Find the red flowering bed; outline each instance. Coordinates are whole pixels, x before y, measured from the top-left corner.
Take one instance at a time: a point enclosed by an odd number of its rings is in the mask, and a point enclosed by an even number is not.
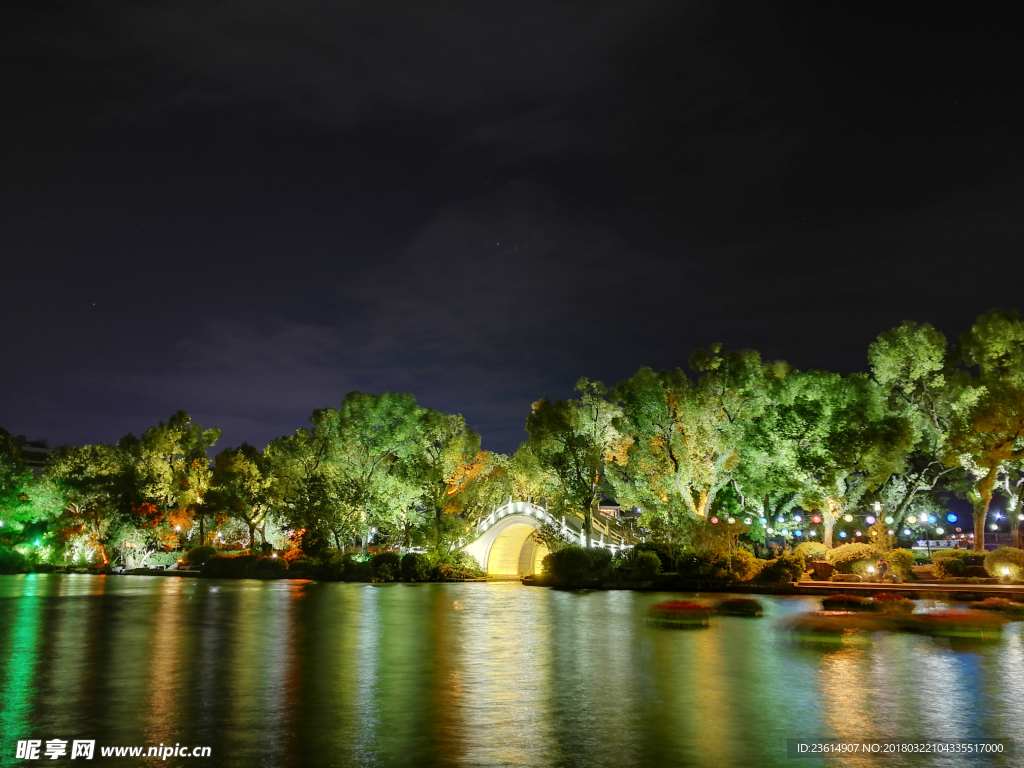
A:
[[[874,595],[872,599],[881,610],[886,611],[900,611],[908,613],[912,613],[914,609],[914,603],[904,596],[896,594],[883,593]]]
[[[1024,603],[1016,602],[1005,598],[995,597],[991,597],[978,602],[972,603],[971,607],[977,609],[989,611],[996,611],[1011,619],[1019,619],[1024,618]]]
[[[869,615],[862,611],[820,611],[800,615],[789,621],[788,628],[800,639],[805,641],[833,643],[851,642],[865,642],[867,638],[866,633],[888,629],[886,619],[873,615]]]
[[[652,623],[673,626],[708,626],[711,612],[708,606],[685,600],[667,600],[651,607],[649,614],[649,618]]]
[[[1006,618],[992,611],[985,611],[949,609],[905,616],[893,621],[898,623],[900,629],[936,637],[955,638],[977,640],[999,640],[1003,624],[1007,622]]]

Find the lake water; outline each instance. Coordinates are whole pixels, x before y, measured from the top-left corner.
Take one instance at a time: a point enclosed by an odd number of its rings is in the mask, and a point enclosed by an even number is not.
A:
[[[94,765],[341,766],[773,766],[1022,765],[1024,758],[786,758],[786,738],[1013,738],[1024,723],[1024,651],[1019,624],[1012,624],[1000,642],[963,651],[917,636],[878,635],[867,646],[824,649],[794,643],[780,625],[787,616],[819,607],[816,598],[762,598],[769,614],[762,619],[718,618],[708,629],[668,630],[644,624],[646,608],[667,595],[629,592],[560,591],[508,583],[385,585],[40,574],[0,578],[0,765],[79,765],[79,760],[14,760],[17,739],[96,740]],[[161,745],[210,746],[212,758],[100,758],[100,746]]]

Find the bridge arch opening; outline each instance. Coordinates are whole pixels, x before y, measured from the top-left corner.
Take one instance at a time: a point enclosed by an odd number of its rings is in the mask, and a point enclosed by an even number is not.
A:
[[[504,527],[491,544],[488,554],[486,567],[488,578],[521,578],[540,572],[543,557],[549,553],[548,547],[536,534],[536,527],[527,523],[514,523]]]

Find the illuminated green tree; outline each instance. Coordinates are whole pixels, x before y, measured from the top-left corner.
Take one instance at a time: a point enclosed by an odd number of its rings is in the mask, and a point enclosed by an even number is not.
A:
[[[526,425],[529,449],[541,468],[556,479],[557,503],[568,512],[583,514],[586,543],[590,547],[593,537],[593,516],[601,496],[600,487],[610,453],[622,440],[614,422],[622,410],[608,401],[606,389],[601,383],[580,379],[575,386],[581,397],[575,400],[554,402],[544,399],[535,403]]]
[[[194,519],[198,521],[198,543],[204,543],[206,516],[204,498],[211,481],[211,463],[207,452],[220,438],[222,432],[218,428],[204,429],[184,411],[178,411],[167,421],[146,430],[139,439],[129,436],[119,441],[119,447],[131,453],[140,497],[158,507],[168,524],[181,525],[190,534]]]
[[[458,496],[469,492],[487,468],[487,455],[480,452],[480,435],[467,426],[462,416],[423,409],[419,420],[416,450],[410,461],[422,491],[422,498],[433,517],[435,546],[440,546],[442,529],[457,530],[465,524],[452,521],[450,525],[445,523],[445,516],[459,512],[460,505]]]
[[[886,392],[888,409],[893,413],[908,419],[916,435],[916,441],[908,455],[906,465],[891,476],[880,491],[880,498],[885,503],[886,515],[894,518],[893,525],[901,526],[911,510],[917,507],[922,496],[935,491],[940,484],[959,480],[950,473],[964,474],[960,463],[946,461],[953,420],[957,413],[970,409],[980,393],[967,373],[956,368],[956,361],[950,354],[945,336],[931,326],[908,321],[880,335],[868,351],[872,379]]]
[[[292,525],[305,529],[304,541],[314,541],[322,537],[332,541],[339,551],[343,549],[344,542],[353,537],[364,512],[355,506],[346,485],[347,477],[340,463],[341,448],[338,428],[340,413],[338,409],[318,409],[312,413],[309,427],[299,429],[296,434],[273,441],[267,449],[273,456],[277,465],[282,501],[287,509],[287,514]]]
[[[371,527],[391,531],[405,530],[409,517],[417,517],[416,504],[422,492],[410,464],[420,445],[422,411],[411,394],[386,392],[376,395],[354,392],[347,395],[342,404],[338,425],[339,445],[338,464],[343,487],[349,504],[361,514],[361,531],[364,549]]]
[[[823,543],[831,548],[833,530],[840,517],[854,510],[868,492],[877,488],[905,465],[906,457],[917,439],[909,419],[890,412],[885,403],[884,392],[865,375],[857,374],[845,377],[827,372],[794,372],[786,377],[785,386],[780,389],[774,428],[780,445],[793,457],[800,489],[799,498],[802,506],[810,510],[818,509],[823,519]]]
[[[978,319],[969,333],[960,338],[962,363],[975,372],[972,404],[957,409],[951,421],[950,435],[943,456],[949,465],[963,467],[971,472],[973,483],[966,495],[972,503],[976,550],[983,551],[985,527],[993,495],[1001,473],[1008,473],[1024,456],[1024,324],[1016,312],[995,310]]]
[[[116,446],[97,444],[78,447],[59,447],[47,456],[46,474],[54,480],[64,497],[65,503],[61,524],[66,539],[71,540],[76,538],[99,553],[104,563],[109,562],[113,553],[110,546],[117,543],[112,537],[122,522],[131,518],[133,506],[140,502],[131,452]]]
[[[718,344],[695,354],[690,365],[701,374],[695,383],[680,369],[658,373],[646,368],[616,387],[615,396],[624,414],[616,421],[623,438],[613,453],[608,475],[619,503],[642,508],[646,527],[663,531],[671,548],[679,541],[693,545],[707,540],[717,529],[707,528],[706,521],[720,493],[731,484],[738,500],[743,503],[741,488],[746,483],[760,489],[768,469],[756,470],[761,454],[747,449],[753,422],[761,418],[771,404],[774,391],[789,369],[782,363],[763,363],[757,353],[749,350],[728,351]],[[753,462],[745,476],[741,470],[745,458]],[[773,448],[765,447],[764,456],[773,457]],[[766,459],[760,463],[768,467],[775,465]]]
[[[266,524],[272,515],[280,511],[281,491],[272,454],[243,443],[240,447],[224,449],[215,458],[208,498],[209,505],[212,510],[222,512],[246,525],[249,533],[249,549],[255,548],[255,537],[257,530],[261,535],[261,541],[266,542]]]

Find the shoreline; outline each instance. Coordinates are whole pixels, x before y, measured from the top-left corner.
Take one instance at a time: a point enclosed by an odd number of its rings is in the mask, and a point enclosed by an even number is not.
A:
[[[825,596],[839,594],[856,594],[867,596],[878,594],[899,594],[911,599],[929,599],[973,601],[995,596],[1024,602],[1024,584],[944,584],[940,582],[891,584],[885,585],[848,582],[821,582],[807,581],[772,584],[729,583],[665,578],[648,582],[613,582],[601,584],[558,585],[541,582],[528,577],[520,579],[492,579],[483,577],[446,581],[405,582],[396,580],[391,582],[368,582],[321,579],[305,574],[274,573],[239,576],[209,576],[198,570],[135,569],[129,572],[115,573],[80,571],[36,571],[2,575],[54,574],[65,575],[180,577],[267,581],[291,579],[329,583],[402,584],[508,583],[518,581],[524,586],[577,591],[607,591],[628,590],[641,592],[694,593],[725,593],[749,595],[800,596]]]

